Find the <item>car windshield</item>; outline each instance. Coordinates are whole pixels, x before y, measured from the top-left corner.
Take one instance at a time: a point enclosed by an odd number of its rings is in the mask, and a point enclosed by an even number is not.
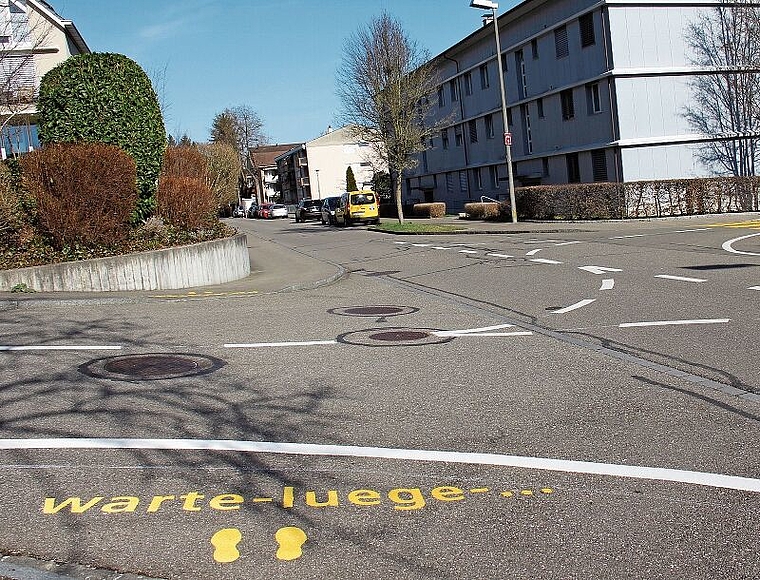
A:
[[[340,198],[336,197],[329,197],[331,198],[326,198],[325,203],[326,206],[331,209],[335,208],[339,204]]]
[[[322,200],[306,200],[303,205],[308,208],[309,207],[320,207],[322,202],[320,201]]]
[[[282,209],[286,207],[285,205],[280,204],[276,204],[272,206],[272,209]]]
[[[351,195],[351,202],[349,202],[353,205],[361,205],[374,203],[375,199],[373,193],[368,193],[366,194],[357,194]]]

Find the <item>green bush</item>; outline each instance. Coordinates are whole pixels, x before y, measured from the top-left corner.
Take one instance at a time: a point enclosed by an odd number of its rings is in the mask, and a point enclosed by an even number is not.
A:
[[[168,224],[172,226],[188,230],[211,228],[218,222],[216,200],[213,192],[205,182],[197,178],[167,176],[161,178],[156,195],[156,214]]]
[[[86,142],[109,143],[120,147],[131,155],[136,163],[139,198],[136,217],[145,219],[154,208],[156,186],[166,142],[165,130],[158,100],[148,77],[138,64],[123,55],[108,53],[93,53],[73,56],[44,75],[40,87],[38,124],[40,141],[44,144]]]
[[[464,204],[464,211],[470,219],[487,219],[494,220],[499,218],[502,214],[501,204],[494,202],[473,202]]]
[[[75,259],[78,247],[109,246],[122,243],[127,239],[130,228],[129,223],[138,197],[135,185],[136,168],[133,158],[116,146],[96,143],[50,145],[22,157],[20,162],[23,187],[35,199],[37,210],[37,226],[39,233],[49,239],[53,248],[57,250],[69,249]]]
[[[414,204],[413,209],[413,214],[418,217],[441,218],[445,216],[446,212],[446,204],[443,202],[433,202],[431,203],[422,203]]]

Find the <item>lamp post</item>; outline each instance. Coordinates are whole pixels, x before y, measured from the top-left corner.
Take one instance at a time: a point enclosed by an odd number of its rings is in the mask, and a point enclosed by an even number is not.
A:
[[[497,19],[497,15],[498,3],[488,0],[471,0],[470,7],[485,10],[491,10],[494,29],[496,46],[497,66],[499,81],[504,133],[505,153],[508,176],[508,181],[511,211],[512,223],[517,223],[517,216],[512,165],[511,138],[509,131],[504,79],[501,57],[500,40]]]

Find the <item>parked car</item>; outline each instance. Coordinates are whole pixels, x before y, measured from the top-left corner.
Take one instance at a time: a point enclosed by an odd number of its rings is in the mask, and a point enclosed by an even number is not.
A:
[[[268,217],[273,218],[288,218],[288,210],[286,205],[280,204],[272,204]]]
[[[246,213],[244,206],[240,205],[235,207],[232,213],[232,216],[236,218],[241,217],[245,217]]]
[[[340,200],[340,196],[331,196],[324,199],[321,208],[321,221],[323,225],[335,225],[335,211],[339,204]]]
[[[340,201],[335,213],[335,222],[339,225],[349,225],[356,222],[373,223],[379,223],[379,203],[377,197],[373,191],[369,190],[363,190],[349,192],[342,194]]]
[[[270,203],[263,203],[259,208],[257,212],[257,218],[268,219],[271,217],[271,209],[274,204]]]
[[[321,219],[321,212],[322,200],[316,199],[304,199],[299,202],[295,210],[295,222],[304,222],[310,219]]]
[[[259,207],[256,203],[254,203],[248,208],[247,212],[246,217],[250,218],[254,218],[257,217],[257,214]]]

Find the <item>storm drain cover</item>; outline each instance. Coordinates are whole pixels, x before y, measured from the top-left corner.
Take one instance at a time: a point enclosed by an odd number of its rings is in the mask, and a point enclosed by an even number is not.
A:
[[[336,339],[342,343],[373,347],[390,346],[420,346],[446,343],[453,339],[449,336],[436,336],[435,330],[429,329],[401,328],[376,328],[346,333]]]
[[[136,381],[167,379],[201,375],[212,372],[224,366],[225,362],[219,359],[203,355],[189,354],[180,355],[165,353],[121,356],[104,358],[91,361],[79,367],[80,371],[89,376],[119,380]]]
[[[414,307],[387,305],[374,305],[370,306],[358,306],[335,308],[328,310],[329,313],[341,316],[383,318],[393,316],[398,316],[411,314],[416,312],[420,309]]]

